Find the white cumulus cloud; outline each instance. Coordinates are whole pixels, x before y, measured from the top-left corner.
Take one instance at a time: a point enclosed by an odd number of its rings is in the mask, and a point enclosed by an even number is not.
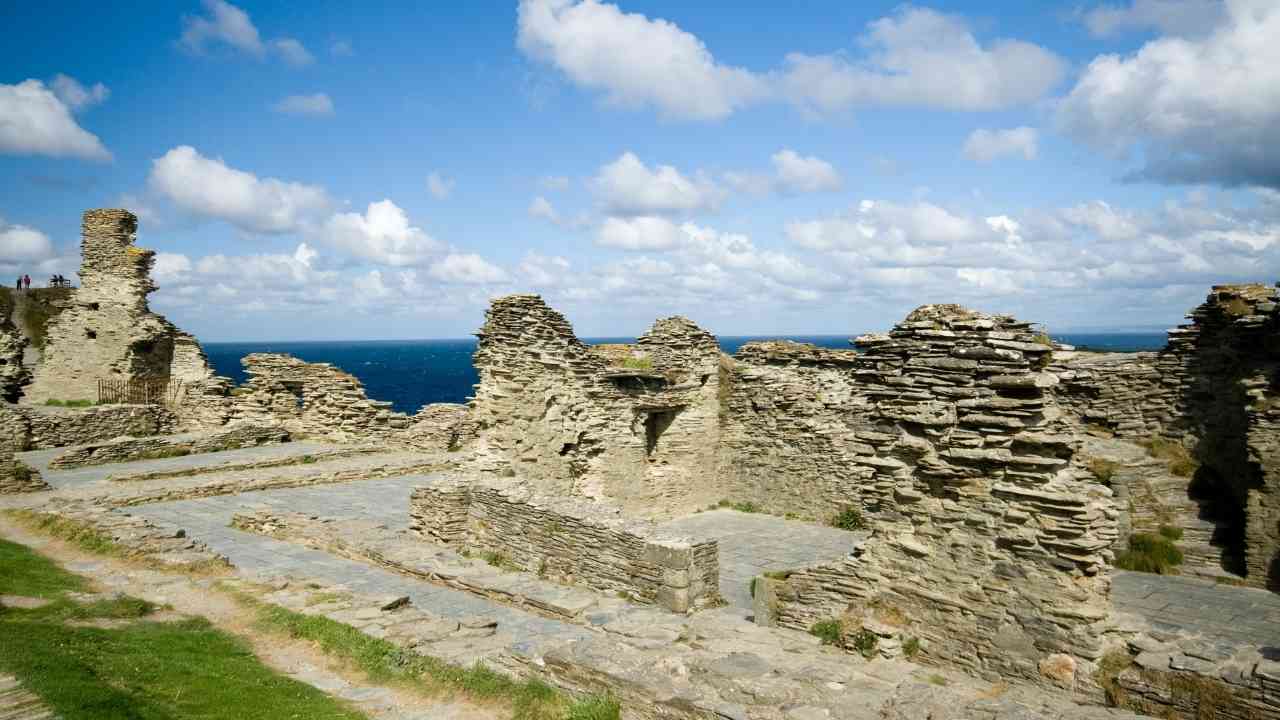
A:
[[[87,88],[74,78],[60,73],[55,76],[50,85],[53,92],[67,107],[74,111],[78,111],[103,102],[109,97],[110,91],[106,86],[99,82]]]
[[[52,258],[55,254],[53,245],[49,237],[39,230],[23,225],[10,225],[0,218],[0,263],[5,265],[36,262]]]
[[[608,212],[619,215],[636,215],[695,212],[716,209],[724,199],[726,193],[713,182],[703,176],[687,177],[670,165],[646,166],[634,153],[626,152],[613,162],[602,166],[590,183],[593,190],[604,202]]]
[[[259,57],[264,55],[265,47],[255,26],[246,12],[238,7],[224,0],[201,0],[208,15],[184,17],[185,29],[179,41],[180,46],[194,53],[204,53],[211,45],[221,43]]]
[[[442,252],[445,246],[416,226],[411,225],[406,213],[389,199],[369,204],[366,213],[340,213],[328,218],[320,234],[326,242],[355,256],[385,265],[404,266],[424,264]]]
[[[464,284],[490,284],[506,282],[509,278],[504,270],[473,253],[451,253],[429,266],[428,275],[442,282]]]
[[[593,0],[521,0],[518,10],[518,46],[529,56],[552,64],[576,84],[605,92],[606,102],[625,107],[654,107],[664,116],[676,118],[711,119],[724,117],[767,94],[767,82],[752,72],[718,63],[701,40],[670,22],[620,10],[618,6]]]
[[[330,97],[324,93],[317,93],[309,95],[295,95],[287,96],[274,104],[271,108],[278,113],[318,116],[326,116],[334,114],[334,106]]]
[[[596,241],[598,245],[628,250],[663,250],[675,248],[682,242],[683,237],[678,226],[665,218],[652,216],[640,216],[627,218],[609,217],[605,218],[598,230]]]
[[[290,65],[297,67],[302,67],[314,63],[314,57],[301,42],[293,38],[278,38],[272,42],[272,48],[278,54]]]
[[[1107,54],[1094,58],[1057,109],[1058,124],[1069,134],[1097,148],[1117,153],[1141,149],[1143,163],[1136,177],[1163,182],[1214,183],[1226,186],[1253,185],[1280,187],[1280,42],[1280,5],[1272,0],[1227,0],[1224,19],[1201,38],[1165,37],[1152,40],[1131,55]]]
[[[1167,34],[1186,35],[1198,35],[1217,25],[1224,13],[1224,0],[1133,0],[1128,5],[1101,5],[1084,13],[1083,20],[1090,32],[1096,36],[1107,37],[1124,32],[1153,28]]]
[[[831,164],[819,158],[802,156],[790,149],[783,149],[771,157],[780,186],[786,191],[802,193],[807,193],[841,189],[842,180],[839,174]]]
[[[828,112],[859,106],[909,106],[971,111],[987,111],[1033,102],[1047,94],[1063,77],[1068,66],[1063,59],[1038,45],[1004,38],[983,46],[960,18],[928,9],[906,6],[895,15],[874,21],[859,42],[867,55],[853,58],[843,54],[809,55],[795,52],[787,56],[783,80],[784,91],[792,100],[811,109]]]
[[[76,157],[93,160],[108,160],[112,157],[97,136],[81,128],[72,116],[71,109],[39,80],[30,79],[15,85],[0,84],[0,153],[23,155],[42,155],[58,157]]]
[[[976,162],[987,163],[1006,156],[1020,155],[1027,160],[1035,159],[1038,153],[1038,133],[1034,128],[1023,126],[1017,128],[992,130],[983,128],[973,131],[966,140],[963,147],[963,155]]]
[[[298,231],[329,209],[333,202],[321,187],[269,178],[259,178],[254,174],[229,167],[220,159],[206,157],[190,146],[179,146],[153,161],[149,181],[151,188],[185,210],[197,215],[224,220],[248,232],[265,233],[284,233]]]

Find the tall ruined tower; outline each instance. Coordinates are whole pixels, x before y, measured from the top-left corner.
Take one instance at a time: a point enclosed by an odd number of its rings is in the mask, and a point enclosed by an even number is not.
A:
[[[149,309],[146,296],[157,288],[150,278],[155,252],[134,246],[138,218],[124,209],[95,209],[83,213],[81,283],[71,307],[56,318],[48,328],[44,354],[25,395],[26,401],[97,399],[98,380],[167,380],[177,372],[191,380],[210,375],[201,351],[193,362],[188,346],[195,340]],[[174,367],[176,348],[181,371]]]

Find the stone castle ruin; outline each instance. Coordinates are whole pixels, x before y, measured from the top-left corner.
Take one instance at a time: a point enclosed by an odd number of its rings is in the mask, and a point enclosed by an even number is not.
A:
[[[148,309],[146,296],[156,289],[150,277],[155,252],[136,247],[137,217],[125,210],[90,210],[83,215],[81,284],[68,308],[49,324],[44,352],[31,383],[23,393],[25,401],[38,403],[50,400],[97,400],[99,381],[197,382],[213,375],[196,340]]]
[[[660,318],[631,345],[589,345],[539,295],[515,294],[492,300],[473,360],[480,379],[467,403],[427,405],[413,417],[369,397],[355,376],[340,369],[279,354],[252,354],[243,359],[249,379],[242,386],[213,375],[196,340],[147,309],[152,253],[135,247],[136,217],[118,209],[85,213],[83,286],[49,327],[44,356],[28,384],[21,362],[0,364],[0,379],[19,387],[24,403],[93,396],[98,379],[181,382],[183,391],[158,403],[48,412],[30,405],[3,406],[0,431],[12,433],[14,451],[94,442],[47,464],[44,476],[18,472],[0,492],[94,497],[93,502],[121,506],[398,477],[397,499],[351,519],[259,508],[235,515],[237,529],[368,563],[528,612],[604,630],[605,637],[633,634],[644,651],[692,652],[702,643],[766,632],[770,638],[821,636],[826,643],[868,658],[901,659],[961,670],[972,677],[1029,684],[1160,716],[1280,718],[1280,650],[1171,629],[1136,617],[1186,586],[1151,582],[1123,569],[1138,540],[1176,537],[1183,581],[1224,607],[1263,607],[1266,591],[1280,592],[1280,303],[1277,288],[1263,285],[1217,286],[1158,353],[1097,353],[1057,344],[1031,322],[948,304],[922,305],[889,330],[853,339],[846,351],[788,342],[748,342],[733,357],[721,352],[717,339],[686,317]],[[244,466],[259,471],[165,485],[165,468],[140,470],[132,482],[106,481],[109,490],[64,490],[59,468],[292,440],[316,443],[292,468],[282,455]],[[646,685],[614,664],[628,654],[611,645],[578,644],[551,663],[557,679],[627,677],[612,688],[636,694]],[[664,711],[645,717],[708,717],[671,699],[675,692],[660,680]],[[765,634],[734,648],[720,667],[744,672],[743,647],[759,649]],[[1227,622],[1269,634],[1266,621],[1241,610]],[[825,657],[813,646],[782,641],[791,655]],[[700,616],[740,624],[720,630],[697,626]],[[634,667],[664,667],[677,656],[649,656]],[[0,360],[21,355],[0,336]],[[697,682],[705,667],[678,682]]]

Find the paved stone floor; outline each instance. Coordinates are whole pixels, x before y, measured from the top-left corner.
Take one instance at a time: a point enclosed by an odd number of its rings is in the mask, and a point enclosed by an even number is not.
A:
[[[1280,657],[1280,595],[1263,590],[1223,586],[1197,578],[1116,571],[1113,576],[1113,600],[1116,611],[1139,617],[1154,630],[1172,633],[1198,635],[1227,646],[1247,645],[1260,647]]]
[[[717,539],[719,546],[721,595],[734,607],[747,608],[751,607],[750,585],[751,579],[766,571],[787,569],[819,562],[840,559],[851,553],[856,542],[865,537],[865,533],[854,533],[810,523],[791,520],[763,514],[749,514],[726,509],[720,509],[695,514],[661,524],[662,530],[694,537]]]
[[[497,620],[500,633],[494,643],[476,642],[473,655],[463,655],[457,659],[468,663],[498,644],[517,650],[548,640],[571,640],[588,636],[588,629],[532,614],[461,591],[402,576],[386,570],[305,547],[229,528],[232,513],[264,505],[334,516],[407,522],[408,492],[414,487],[430,481],[430,476],[409,476],[341,485],[275,490],[149,505],[129,509],[131,513],[176,523],[244,571],[275,575],[294,575],[342,585],[359,593],[408,595],[415,605],[447,618],[489,617]]]
[[[48,464],[56,457],[66,452],[69,448],[62,448],[16,453],[16,457],[40,472],[42,477],[52,486],[57,489],[73,487],[104,481],[110,475],[124,475],[143,472],[180,471],[224,464],[257,462],[299,456],[338,449],[344,447],[331,444],[307,441],[298,441],[286,443],[175,457],[98,465],[62,470],[49,469]],[[180,438],[186,436],[170,436]]]

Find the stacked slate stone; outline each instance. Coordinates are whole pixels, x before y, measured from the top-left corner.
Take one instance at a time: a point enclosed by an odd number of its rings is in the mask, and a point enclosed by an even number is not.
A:
[[[742,345],[734,356],[735,360],[756,365],[768,365],[798,367],[852,367],[857,354],[854,350],[843,350],[819,347],[813,344],[782,340],[773,341],[754,341]]]
[[[1101,655],[1109,610],[1107,567],[1116,532],[1112,493],[1073,461],[1077,443],[1049,392],[1057,378],[1042,370],[1050,362],[1051,345],[1026,322],[982,314],[952,304],[921,306],[887,334],[866,335],[855,340],[859,353],[852,373],[858,387],[849,407],[860,408],[853,461],[870,469],[873,475],[850,501],[875,532],[855,556],[843,562],[798,570],[785,580],[766,582],[776,623],[800,628],[872,605],[897,608],[908,627],[902,632],[920,640],[930,658],[988,673],[1042,680],[1041,663],[1065,655],[1073,671],[1080,660],[1082,678]],[[1060,678],[1063,660],[1049,662]]]
[[[548,493],[611,500],[636,513],[659,515],[685,512],[714,501],[718,494],[711,482],[691,483],[690,478],[714,475],[718,430],[721,355],[714,337],[683,317],[661,320],[633,346],[622,351],[597,353],[575,336],[568,321],[536,295],[512,295],[494,300],[487,313],[473,360],[480,377],[471,415],[480,435],[473,468],[517,476]]]
[[[477,430],[471,419],[470,408],[465,405],[449,403],[434,403],[423,406],[412,419],[411,424],[404,432],[400,439],[408,445],[427,450],[445,451],[454,452],[462,449],[475,439]]]
[[[492,557],[495,562],[562,582],[578,584],[607,592],[623,592],[636,601],[658,605],[679,614],[718,602],[718,546],[715,540],[692,541],[682,538],[659,536],[652,522],[625,517],[615,505],[539,494],[523,486],[505,486],[490,482],[439,483],[415,489],[411,497],[411,530],[426,540],[448,544],[468,554]]]
[[[16,302],[13,293],[3,292],[0,296],[0,398],[8,402],[15,402],[21,394],[21,388],[30,381],[30,370],[24,366],[23,361],[27,341],[13,320],[16,309]]]
[[[203,437],[175,439],[171,437],[122,438],[102,443],[95,443],[77,447],[50,460],[50,468],[62,469],[120,462],[214,452],[286,442],[290,439],[288,433],[279,427],[242,424]]]
[[[280,423],[292,433],[341,440],[356,440],[387,436],[394,431],[404,430],[410,423],[408,416],[390,410],[392,403],[368,398],[360,381],[355,377],[327,363],[308,363],[284,354],[256,353],[245,356],[241,361],[249,377],[244,385],[231,393],[230,419],[266,424]]]
[[[830,350],[798,343],[777,341],[746,343],[735,355],[723,413],[722,443],[718,467],[726,498],[753,503],[771,513],[824,520],[854,502],[875,470],[852,459],[865,444],[857,436],[864,404],[854,403],[857,384],[850,373],[857,354],[851,350]]]
[[[174,378],[175,344],[189,346],[194,340],[148,308],[147,295],[156,289],[150,275],[156,253],[136,246],[137,217],[123,209],[86,210],[82,220],[82,261],[79,273],[82,285],[75,293],[73,303],[49,324],[42,359],[24,396],[30,400],[96,400],[99,380],[164,381]],[[185,346],[177,359],[180,379],[192,380],[210,375],[202,355]]]
[[[1222,522],[1224,536],[1239,538],[1227,563],[1243,573],[1248,585],[1280,591],[1280,400],[1280,304],[1276,287],[1255,284],[1215,286],[1206,301],[1189,315],[1192,324],[1170,340],[1170,345],[1183,359],[1186,377],[1183,382],[1181,410],[1201,468],[1196,477],[1198,497],[1206,498],[1206,514]]]

